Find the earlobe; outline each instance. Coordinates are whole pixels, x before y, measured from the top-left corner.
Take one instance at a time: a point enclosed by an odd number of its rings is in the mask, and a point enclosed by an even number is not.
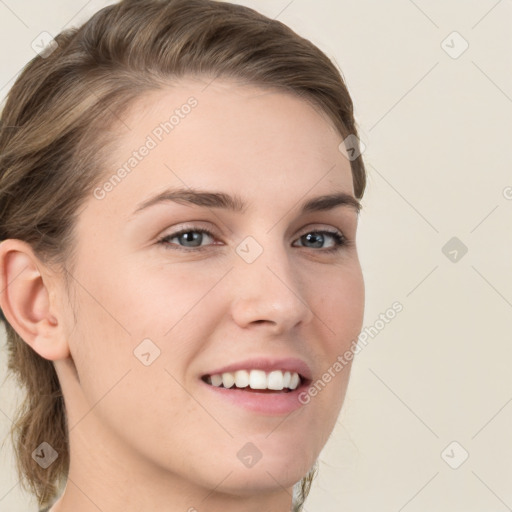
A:
[[[51,360],[63,359],[69,356],[69,349],[63,328],[64,324],[53,312],[56,305],[50,302],[51,295],[48,286],[52,283],[44,265],[34,253],[30,245],[20,240],[8,239],[0,242],[0,306],[7,321],[27,344],[31,346],[41,357]]]

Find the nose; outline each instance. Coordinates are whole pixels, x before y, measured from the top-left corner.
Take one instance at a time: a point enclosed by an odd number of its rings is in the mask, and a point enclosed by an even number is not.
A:
[[[301,279],[300,270],[287,253],[284,246],[271,249],[266,247],[258,258],[250,263],[242,258],[235,254],[235,267],[232,273],[233,287],[232,317],[240,327],[246,328],[252,325],[265,325],[274,334],[278,335],[286,332],[301,324],[308,325],[315,315],[306,300],[305,284]]]

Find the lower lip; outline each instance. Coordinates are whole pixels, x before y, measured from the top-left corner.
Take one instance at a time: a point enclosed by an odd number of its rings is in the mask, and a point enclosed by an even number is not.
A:
[[[299,400],[300,393],[307,389],[308,385],[304,383],[294,390],[288,392],[260,393],[256,391],[249,392],[241,389],[217,387],[206,383],[200,379],[201,384],[207,388],[219,398],[250,411],[262,414],[275,416],[288,414],[304,405]]]

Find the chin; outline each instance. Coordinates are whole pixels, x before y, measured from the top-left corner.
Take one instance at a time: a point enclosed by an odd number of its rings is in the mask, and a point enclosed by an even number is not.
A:
[[[268,470],[263,469],[253,472],[254,468],[252,470],[244,471],[235,471],[215,490],[231,495],[241,497],[246,497],[264,494],[281,493],[285,489],[291,488],[307,474],[296,469],[283,472],[282,469]],[[214,485],[218,485],[218,474],[217,480]]]
[[[227,477],[216,490],[241,497],[264,493],[281,492],[285,489],[290,488],[304,477],[314,464],[316,459],[304,452],[295,453],[291,450],[284,456],[278,457],[277,454],[269,455],[262,455],[260,459],[247,460],[246,465],[236,457],[234,459],[224,460],[222,468],[218,466],[214,471],[209,471],[207,478],[210,482],[210,487],[217,486],[222,479],[219,475],[223,475]],[[246,453],[251,453],[249,448]],[[294,447],[296,451],[298,445]]]

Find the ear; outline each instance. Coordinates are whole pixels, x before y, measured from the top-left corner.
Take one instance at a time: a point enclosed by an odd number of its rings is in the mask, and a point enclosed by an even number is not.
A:
[[[14,239],[6,239],[0,243],[0,306],[7,321],[27,344],[42,357],[49,360],[56,360],[65,358],[70,355],[69,348],[65,334],[64,323],[62,316],[64,312],[57,309],[58,304],[50,302],[50,297],[55,298],[51,291],[57,289],[58,281],[34,253],[30,245],[20,240]]]

